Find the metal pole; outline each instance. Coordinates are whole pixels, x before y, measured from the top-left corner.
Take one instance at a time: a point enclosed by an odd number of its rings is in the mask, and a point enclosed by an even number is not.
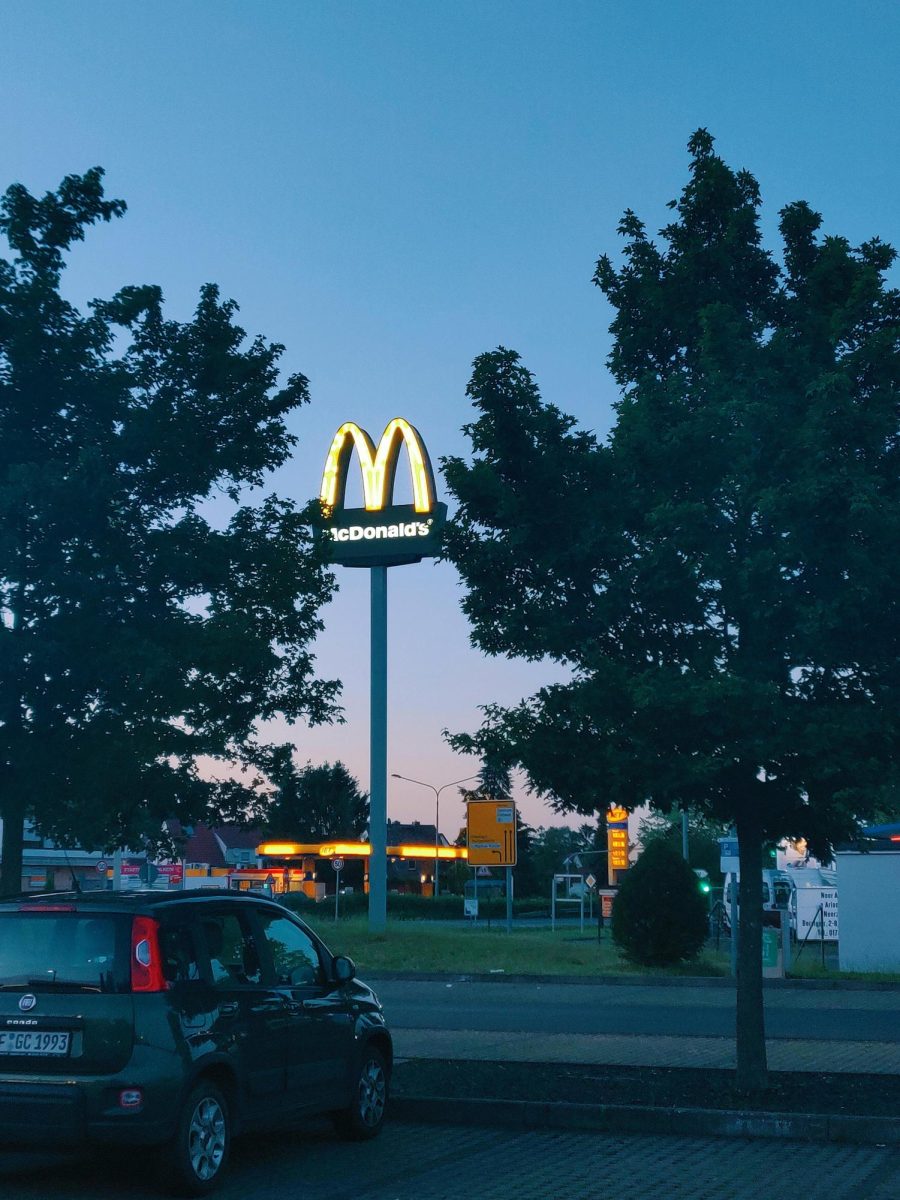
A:
[[[370,644],[371,666],[370,709],[370,821],[369,838],[371,849],[369,868],[369,932],[380,933],[386,931],[386,892],[387,750],[387,566],[371,567],[371,627]]]
[[[513,907],[513,884],[512,867],[506,866],[506,910],[507,932],[512,933]]]
[[[438,855],[439,839],[439,797],[441,789],[435,789],[436,803],[435,828],[435,857],[433,887],[433,895],[436,899],[439,894],[439,859]]]
[[[739,932],[738,917],[738,899],[739,877],[733,872],[731,882],[730,915],[731,934],[730,961],[731,976],[737,977],[738,936]]]
[[[113,890],[117,892],[121,891],[122,881],[122,851],[120,847],[115,849],[113,859]]]
[[[819,909],[820,921],[820,930],[821,938],[820,942],[821,952],[821,965],[824,972],[826,963],[824,925],[824,910],[821,904]]]
[[[682,849],[682,855],[685,861],[689,861],[689,843],[688,820],[688,812],[684,808],[681,815]]]

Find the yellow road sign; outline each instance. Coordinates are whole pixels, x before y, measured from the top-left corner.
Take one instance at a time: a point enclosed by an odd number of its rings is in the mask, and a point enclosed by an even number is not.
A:
[[[478,800],[467,803],[467,829],[468,861],[471,866],[514,866],[516,862],[516,833],[517,823],[515,803],[507,800]]]

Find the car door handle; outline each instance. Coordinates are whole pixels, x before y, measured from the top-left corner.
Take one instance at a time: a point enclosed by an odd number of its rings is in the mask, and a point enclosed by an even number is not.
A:
[[[218,1008],[220,1016],[230,1017],[237,1014],[239,1006],[236,1001],[226,1001],[219,1004]]]

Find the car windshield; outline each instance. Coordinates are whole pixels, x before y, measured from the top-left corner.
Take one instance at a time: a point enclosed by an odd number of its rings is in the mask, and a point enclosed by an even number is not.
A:
[[[96,989],[104,992],[128,990],[128,918],[118,914],[70,913],[30,911],[0,913],[0,988],[58,989],[67,987]]]

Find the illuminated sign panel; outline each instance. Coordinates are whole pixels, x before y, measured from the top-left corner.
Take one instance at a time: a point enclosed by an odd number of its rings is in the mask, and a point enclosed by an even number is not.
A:
[[[468,863],[473,866],[515,866],[517,861],[516,810],[512,800],[497,801],[471,801],[467,803],[467,829]]]
[[[429,457],[418,431],[402,417],[389,422],[376,448],[369,434],[352,421],[342,424],[333,438],[324,469],[320,494],[328,556],[332,562],[359,567],[404,564],[435,556],[440,552],[440,531],[446,516],[446,505],[436,502],[434,477]],[[413,496],[413,504],[396,505],[392,501],[398,461],[404,449],[409,465]],[[354,450],[358,458],[362,475],[364,508],[345,508],[347,477]]]
[[[628,811],[618,806],[611,806],[607,813],[607,833],[608,867],[610,872],[627,870],[629,866],[628,853]]]

